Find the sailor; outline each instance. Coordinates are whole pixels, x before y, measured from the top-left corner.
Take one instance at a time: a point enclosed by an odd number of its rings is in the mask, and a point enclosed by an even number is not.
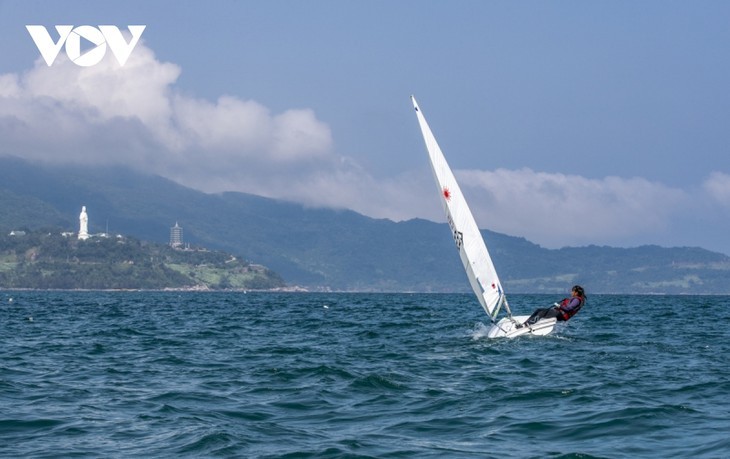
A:
[[[563,299],[560,303],[555,303],[551,308],[538,308],[524,323],[517,326],[519,328],[526,326],[532,326],[538,321],[543,318],[555,318],[559,321],[567,321],[581,309],[585,303],[586,297],[584,290],[580,285],[574,285],[571,291],[571,297]]]

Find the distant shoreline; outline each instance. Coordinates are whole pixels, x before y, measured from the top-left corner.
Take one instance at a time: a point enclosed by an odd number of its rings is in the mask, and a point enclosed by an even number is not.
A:
[[[204,292],[219,293],[223,292],[238,293],[247,293],[254,292],[259,293],[263,292],[278,293],[316,293],[309,290],[298,288],[254,289],[222,289],[200,288],[174,288],[152,289],[137,288],[101,289],[48,289],[26,288],[8,288],[0,287],[0,292],[14,292],[18,291],[37,292]]]
[[[5,292],[81,292],[126,293],[139,292],[162,293],[168,292],[189,293],[281,293],[341,294],[410,295],[462,295],[473,296],[471,292],[428,292],[406,291],[356,291],[334,290],[311,290],[301,287],[266,289],[229,289],[187,288],[141,289],[48,289],[22,288],[6,288],[0,287],[0,293]],[[623,293],[594,293],[589,296],[613,297],[618,296],[641,297],[694,297],[730,297],[729,293],[633,293],[629,294]],[[559,294],[542,292],[520,293],[515,292],[508,295],[512,297],[526,295],[552,297],[559,296]]]

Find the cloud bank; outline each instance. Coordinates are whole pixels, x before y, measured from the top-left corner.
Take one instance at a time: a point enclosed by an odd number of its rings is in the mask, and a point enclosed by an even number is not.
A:
[[[602,179],[589,179],[581,176],[535,172],[529,169],[513,170],[499,169],[495,171],[460,171],[459,177],[466,189],[483,201],[476,211],[477,218],[489,227],[508,234],[522,235],[552,247],[559,247],[567,244],[615,243],[644,235],[650,235],[665,231],[673,216],[684,211],[691,204],[691,197],[687,192],[640,178],[607,177]]]
[[[352,209],[373,217],[401,220],[418,217],[444,221],[422,144],[415,147],[423,157],[423,169],[387,178],[374,178],[352,158],[337,153],[329,126],[306,107],[274,113],[260,103],[225,94],[214,101],[195,98],[176,90],[175,84],[182,70],[176,64],[158,61],[151,49],[140,42],[123,68],[111,57],[92,67],[77,67],[62,52],[50,68],[39,58],[33,68],[22,74],[0,74],[0,153],[38,161],[108,165],[121,164],[169,178],[206,192],[239,191],[300,202],[308,205]],[[624,244],[663,232],[697,200],[730,209],[730,175],[715,171],[696,191],[687,191],[639,178],[608,177],[599,179],[531,171],[531,169],[456,171],[481,227],[520,236],[549,247],[586,244]]]
[[[189,171],[191,178],[204,185],[203,177],[196,177],[195,170],[201,169],[209,174],[219,169],[221,176],[237,176],[231,165],[274,165],[285,167],[309,162],[335,159],[331,153],[332,141],[329,128],[308,109],[293,109],[274,115],[261,104],[230,96],[221,96],[215,103],[178,94],[173,87],[182,70],[174,64],[159,62],[150,49],[140,44],[123,68],[108,56],[94,67],[77,67],[62,53],[51,68],[38,59],[33,69],[21,76],[10,74],[0,76],[0,118],[5,150],[30,158],[50,161],[92,163],[122,163],[165,175],[171,172]]]

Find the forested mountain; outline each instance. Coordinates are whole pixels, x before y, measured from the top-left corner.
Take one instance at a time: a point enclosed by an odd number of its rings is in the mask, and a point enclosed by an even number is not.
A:
[[[185,241],[201,246],[236,254],[279,273],[287,284],[319,289],[374,291],[467,291],[469,287],[447,225],[423,220],[399,222],[371,218],[346,210],[317,209],[242,193],[207,194],[181,186],[164,178],[141,174],[126,169],[36,165],[14,158],[0,158],[0,232],[5,234],[14,229],[62,228],[68,231],[78,231],[78,215],[83,204],[88,207],[90,232],[108,232],[161,243],[168,242],[170,228],[177,222],[184,228]],[[584,283],[589,292],[624,293],[730,293],[730,256],[697,248],[667,248],[648,246],[627,249],[595,246],[549,250],[523,239],[482,230],[504,285],[511,292],[566,292],[572,283]]]

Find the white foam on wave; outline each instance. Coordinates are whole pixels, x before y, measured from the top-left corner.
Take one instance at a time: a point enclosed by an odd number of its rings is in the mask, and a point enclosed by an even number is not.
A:
[[[481,322],[477,322],[474,327],[471,333],[472,340],[476,341],[482,339],[487,338],[490,327]]]

